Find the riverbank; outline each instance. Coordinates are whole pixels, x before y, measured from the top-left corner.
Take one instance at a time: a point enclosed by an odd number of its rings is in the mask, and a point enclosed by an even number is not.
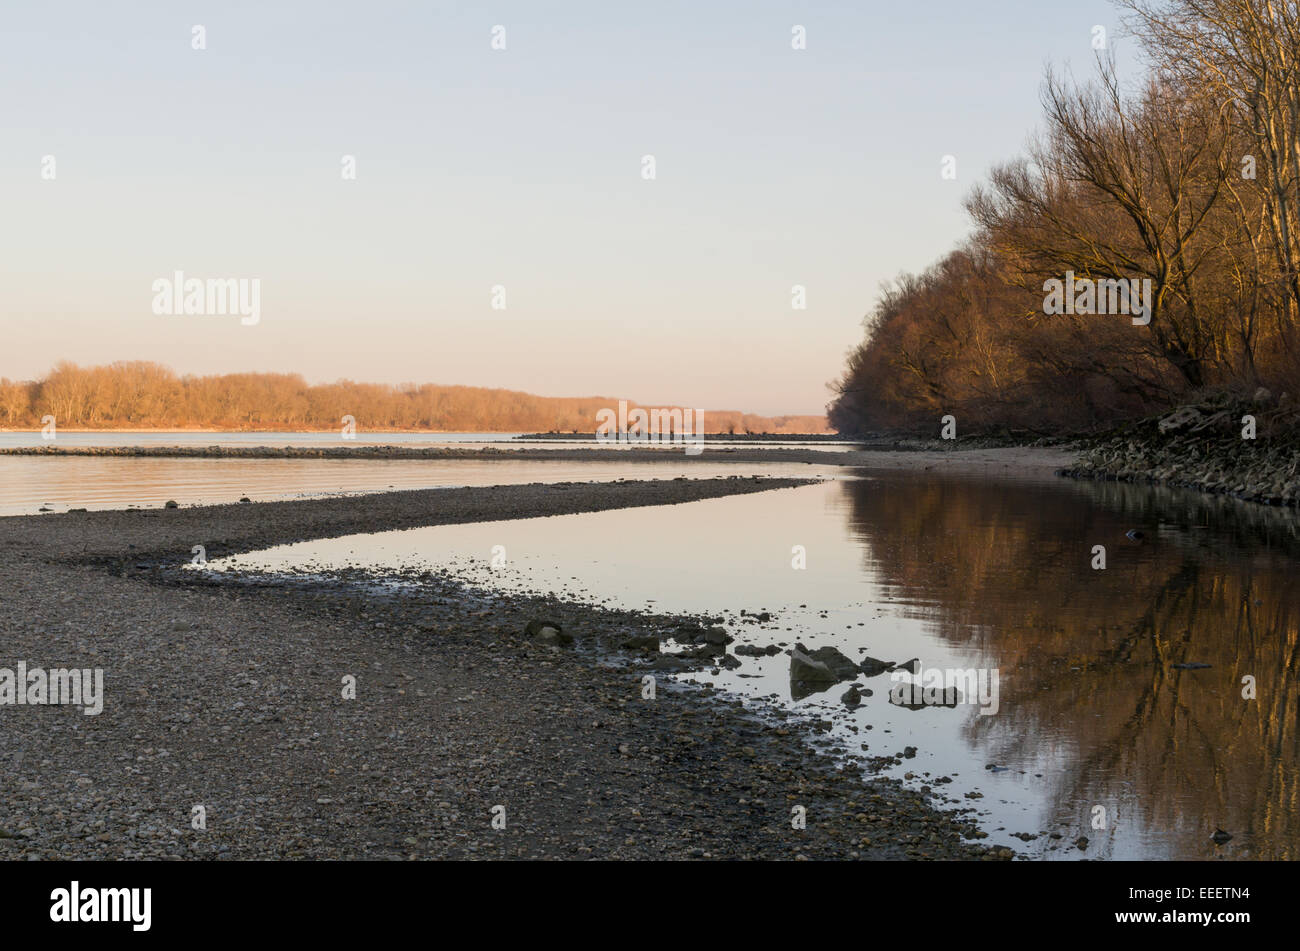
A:
[[[6,707],[0,754],[7,782],[0,803],[0,858],[753,858],[1008,858],[1009,850],[984,850],[968,815],[938,811],[920,794],[833,763],[804,743],[802,724],[758,719],[738,702],[661,678],[655,700],[643,696],[644,678],[683,664],[649,648],[652,640],[709,620],[605,610],[543,598],[483,596],[434,571],[403,597],[378,597],[342,583],[310,587],[218,582],[182,568],[200,543],[210,558],[291,542],[368,531],[666,504],[799,486],[804,481],[749,478],[447,489],[275,503],[0,518],[0,621],[10,666],[103,668],[106,698],[98,717],[68,708]],[[523,632],[538,619],[552,622],[575,642],[564,648]],[[806,809],[806,829],[792,829],[792,810]],[[696,662],[719,663],[718,651],[699,651]],[[504,806],[505,829],[491,826],[496,806]],[[356,700],[342,697],[348,677],[356,678]],[[200,805],[207,829],[191,828]]]
[[[1273,506],[1300,506],[1300,413],[1286,401],[1278,402],[1262,389],[1253,400],[1213,399],[1200,404],[1184,406],[1168,414],[1143,420],[1099,437],[1080,441],[1080,460],[1060,470],[1061,475],[1072,478],[1143,483],[1195,490]]]

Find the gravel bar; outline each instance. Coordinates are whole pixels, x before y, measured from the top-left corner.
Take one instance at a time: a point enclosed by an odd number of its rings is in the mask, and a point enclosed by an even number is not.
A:
[[[12,860],[124,859],[1007,859],[1011,850],[984,848],[968,812],[935,810],[925,796],[814,752],[807,724],[763,715],[709,689],[675,683],[668,674],[684,661],[645,647],[648,641],[696,620],[603,609],[538,597],[486,595],[432,570],[414,592],[379,597],[342,582],[309,586],[246,579],[218,582],[179,567],[199,543],[211,558],[294,541],[417,526],[557,515],[797,487],[802,480],[730,478],[443,489],[263,504],[22,516],[0,519],[0,668],[103,668],[105,706],[96,717],[70,706],[0,706],[0,857]],[[576,643],[557,647],[523,634],[530,620],[557,623]],[[657,676],[656,698],[642,696],[645,676]],[[344,699],[344,678],[356,678],[356,699]],[[794,829],[796,806],[806,810],[806,828]]]

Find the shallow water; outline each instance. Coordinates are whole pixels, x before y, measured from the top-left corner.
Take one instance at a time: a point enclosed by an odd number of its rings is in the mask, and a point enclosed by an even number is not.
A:
[[[340,431],[320,432],[256,432],[92,431],[86,432],[57,430],[54,439],[48,441],[40,431],[0,431],[0,448],[39,447],[92,447],[111,448],[134,447],[302,447],[394,445],[425,448],[446,446],[461,449],[491,448],[502,449],[603,449],[616,451],[623,447],[616,443],[595,440],[592,435],[539,438],[526,438],[532,434],[500,433],[366,432],[363,428],[345,440]],[[766,440],[754,441],[717,436],[705,438],[705,448],[799,449],[842,452],[855,446],[854,442],[825,440],[791,441]]]
[[[499,485],[538,482],[695,478],[756,474],[808,478],[826,474],[828,468],[805,463],[716,463],[683,461],[676,453],[666,453],[664,462],[584,461],[488,459],[414,460],[262,459],[70,456],[0,456],[0,515],[32,514],[47,506],[55,512],[70,508],[117,509],[133,506],[157,507],[172,499],[182,505],[233,503],[246,496],[258,502],[328,495],[439,487]]]
[[[1226,500],[1112,484],[988,481],[909,472],[677,505],[528,520],[416,529],[285,546],[238,558],[239,567],[280,571],[349,566],[452,566],[474,583],[506,591],[546,591],[592,603],[722,615],[740,643],[833,645],[852,658],[919,659],[926,668],[969,668],[998,673],[999,709],[985,716],[975,704],[909,709],[889,702],[890,674],[857,681],[875,692],[854,712],[838,702],[846,683],[798,700],[792,695],[788,657],[743,658],[739,670],[691,675],[742,695],[834,721],[828,742],[843,756],[863,759],[918,747],[917,755],[885,770],[916,787],[929,785],[942,804],[975,807],[990,840],[1048,858],[1300,858],[1299,783],[1300,588],[1293,583],[1299,548],[1296,517]],[[1094,545],[1106,546],[1107,568],[1093,570]],[[773,612],[767,625],[739,615],[740,610]],[[493,546],[504,546],[505,567],[490,568]],[[805,547],[806,568],[792,567],[793,546]],[[1210,839],[1217,826],[1235,835],[1222,847]],[[1242,697],[1246,676],[1255,678],[1256,699]],[[1184,661],[1210,664],[1205,669],[1176,670]]]

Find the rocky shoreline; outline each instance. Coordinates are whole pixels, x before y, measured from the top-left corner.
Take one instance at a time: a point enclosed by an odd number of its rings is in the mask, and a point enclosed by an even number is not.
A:
[[[1200,491],[1273,506],[1299,506],[1300,497],[1300,415],[1285,397],[1276,401],[1262,389],[1250,400],[1220,398],[1181,407],[1170,413],[1147,419],[1105,435],[1079,441],[1080,459],[1076,464],[1058,470],[1059,475],[1070,478],[1142,483]]]
[[[685,664],[718,664],[729,655],[710,618],[668,617],[590,607],[542,597],[486,595],[434,571],[403,592],[378,595],[358,578],[334,577],[328,584],[290,585],[245,577],[218,579],[183,568],[193,545],[204,544],[210,557],[353,532],[663,504],[799,486],[802,480],[718,479],[451,489],[275,503],[0,518],[0,623],[11,662],[104,668],[107,699],[98,717],[59,707],[4,708],[0,747],[6,794],[0,798],[0,857],[11,859],[540,858],[686,859],[1011,858],[1010,849],[985,849],[968,814],[936,810],[927,797],[812,750],[802,724],[758,717],[740,702],[662,677],[655,699],[646,699],[643,679]],[[656,649],[669,637],[694,645],[680,658]],[[792,828],[792,810],[806,809],[807,828]],[[203,806],[206,829],[193,829],[194,806]],[[355,677],[356,699],[343,697],[347,677]],[[504,807],[505,829],[491,825],[497,806]]]

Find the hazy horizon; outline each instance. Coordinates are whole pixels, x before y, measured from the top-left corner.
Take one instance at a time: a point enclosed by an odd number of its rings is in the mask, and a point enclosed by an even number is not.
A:
[[[9,142],[0,160],[0,196],[12,224],[0,239],[5,339],[0,376],[34,380],[63,359],[86,365],[125,360],[159,361],[180,373],[297,372],[313,383],[343,379],[507,388],[550,397],[602,392],[644,403],[731,408],[762,415],[820,415],[882,281],[925,266],[969,231],[960,201],[989,165],[1015,157],[1038,118],[1043,65],[1091,68],[1091,27],[1101,23],[1122,48],[1118,18],[1108,3],[1015,0],[992,12],[953,2],[901,8],[775,3],[660,4],[651,12],[580,3],[543,11],[508,2],[480,11],[391,3],[382,27],[360,10],[236,3],[210,8],[143,3],[122,11],[73,1],[11,11],[0,45]],[[152,282],[173,275],[260,281],[260,318],[155,315]],[[957,157],[957,180],[940,179],[941,156]],[[792,286],[806,287],[807,309],[792,310]],[[355,156],[355,181],[341,177],[343,157]],[[791,49],[794,26],[806,29],[806,49]],[[642,178],[642,156],[655,156],[655,179]],[[495,26],[505,26],[505,50],[491,48]],[[192,49],[194,25],[203,25],[205,49]],[[491,307],[496,286],[505,288],[505,310]]]

